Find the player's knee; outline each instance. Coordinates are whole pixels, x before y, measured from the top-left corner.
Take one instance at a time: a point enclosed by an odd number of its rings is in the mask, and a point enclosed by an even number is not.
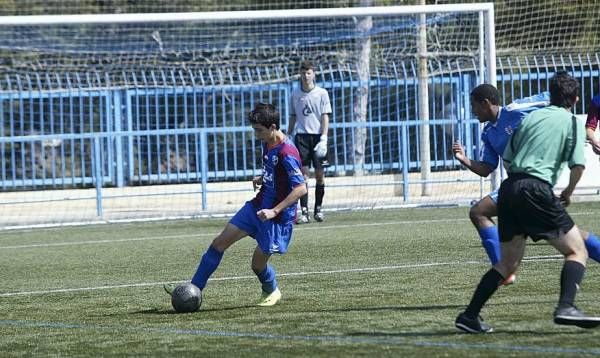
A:
[[[470,208],[469,215],[469,217],[471,221],[476,227],[480,227],[483,223],[489,220],[483,213],[478,203]]]
[[[211,246],[217,251],[221,253],[223,253],[228,247],[229,246],[226,240],[225,240],[219,235],[212,241]]]
[[[582,263],[584,265],[588,258],[588,253],[586,248],[584,247],[586,246],[574,246],[572,249],[564,254],[565,258],[569,260],[574,260]]]

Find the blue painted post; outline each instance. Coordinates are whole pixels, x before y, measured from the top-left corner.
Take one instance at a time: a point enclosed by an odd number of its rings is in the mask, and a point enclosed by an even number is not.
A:
[[[139,110],[139,97],[137,94],[138,89],[136,87],[133,93],[131,90],[124,91],[125,101],[126,119],[125,127],[127,132],[130,132],[127,135],[127,170],[128,176],[126,179],[127,183],[130,184],[135,174],[134,170],[135,166],[134,152],[134,138],[131,132],[133,129],[133,104],[132,97],[134,92],[136,96],[136,111],[137,113],[136,118],[138,122],[140,121]],[[142,158],[142,151],[139,147],[140,136],[138,136],[138,164],[141,168]],[[135,130],[140,130],[139,125]],[[141,178],[141,171],[138,173]]]
[[[124,187],[124,175],[123,140],[121,135],[122,131],[122,91],[116,89],[113,93],[113,110],[112,115],[114,123],[113,124],[114,131],[116,132],[115,143],[116,148],[115,152],[116,168],[116,183],[117,187]],[[110,99],[110,95],[106,95],[107,101]],[[108,112],[106,117],[110,118],[110,112]]]
[[[97,136],[95,136],[93,142],[93,162],[93,175],[96,191],[96,202],[97,216],[101,218],[103,217],[102,192],[102,184],[103,178],[101,160],[101,151],[100,138]]]
[[[463,100],[463,104],[465,111],[465,128],[464,135],[465,135],[463,146],[465,147],[467,154],[470,158],[477,158],[473,153],[473,147],[474,145],[472,135],[471,115],[470,102],[471,80],[469,75],[465,74],[462,76]]]
[[[401,126],[402,138],[402,158],[403,188],[403,199],[406,203],[409,199],[409,163],[408,132],[408,127],[409,121],[403,121]]]
[[[203,211],[207,210],[207,187],[208,165],[208,142],[206,130],[203,129],[200,134],[200,145],[201,151],[200,155],[201,165],[201,202]]]

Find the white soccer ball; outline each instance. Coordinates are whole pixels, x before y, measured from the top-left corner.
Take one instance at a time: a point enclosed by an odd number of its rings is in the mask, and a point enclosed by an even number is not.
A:
[[[171,301],[172,305],[176,312],[183,313],[193,312],[197,311],[200,307],[202,302],[202,294],[200,289],[196,286],[191,283],[186,283],[176,287],[173,291],[171,297]]]

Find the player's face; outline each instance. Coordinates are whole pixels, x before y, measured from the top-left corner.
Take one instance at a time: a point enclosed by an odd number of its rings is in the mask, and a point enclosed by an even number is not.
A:
[[[300,74],[301,80],[304,85],[312,85],[314,81],[315,77],[315,73],[312,68],[307,70],[302,70]]]
[[[471,108],[472,112],[478,119],[482,123],[493,120],[495,119],[491,103],[487,100],[481,103],[471,99]]]
[[[273,125],[269,128],[267,128],[260,124],[252,124],[252,129],[253,127],[255,137],[260,140],[264,141],[269,142],[273,140],[275,133],[275,126]]]

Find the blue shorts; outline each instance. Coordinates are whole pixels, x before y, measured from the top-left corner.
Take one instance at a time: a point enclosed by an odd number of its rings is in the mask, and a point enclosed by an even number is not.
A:
[[[233,217],[229,222],[249,234],[253,238],[255,239],[262,252],[268,256],[274,253],[283,254],[288,251],[288,246],[292,238],[293,221],[286,223],[281,223],[269,220],[263,222],[258,218],[256,209],[252,203],[248,201]]]

